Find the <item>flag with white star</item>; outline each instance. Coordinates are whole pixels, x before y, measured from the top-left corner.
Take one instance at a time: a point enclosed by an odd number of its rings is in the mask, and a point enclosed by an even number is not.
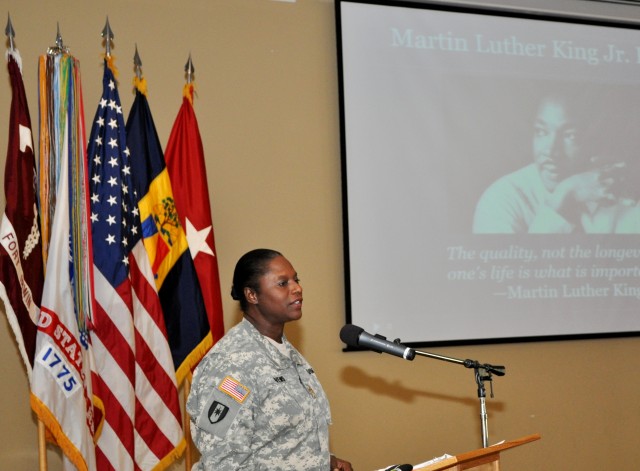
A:
[[[168,338],[174,362],[178,384],[184,380],[213,344],[201,289],[190,253],[186,235],[177,213],[172,187],[162,151],[146,96],[138,88],[126,125],[128,147],[131,152],[132,174],[136,190],[140,196],[138,203],[144,241],[152,268],[161,302],[167,328]]]
[[[217,342],[224,334],[223,313],[219,274],[215,243],[203,146],[195,113],[193,107],[193,82],[185,85],[183,101],[173,126],[165,151],[165,160],[174,191],[176,209],[181,223],[185,228],[190,251],[200,284],[208,288],[202,291],[213,340]]]

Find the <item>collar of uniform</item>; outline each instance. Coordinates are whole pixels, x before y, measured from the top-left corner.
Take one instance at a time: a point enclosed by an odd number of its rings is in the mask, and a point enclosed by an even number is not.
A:
[[[241,326],[247,333],[250,336],[255,339],[257,344],[263,349],[266,355],[274,364],[277,368],[283,370],[291,367],[293,362],[295,363],[298,356],[295,350],[283,334],[282,340],[288,347],[291,353],[291,358],[288,358],[280,353],[278,349],[270,343],[270,341],[264,336],[247,320],[243,318]]]

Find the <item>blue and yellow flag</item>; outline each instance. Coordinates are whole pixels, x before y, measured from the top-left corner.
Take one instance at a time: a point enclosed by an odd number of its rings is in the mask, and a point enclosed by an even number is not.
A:
[[[202,294],[192,258],[190,254],[185,232],[177,213],[171,185],[164,158],[146,96],[138,89],[126,125],[127,146],[130,153],[131,171],[135,190],[139,198],[138,205],[145,247],[149,257],[164,315],[169,343],[179,384],[198,363],[213,343]]]

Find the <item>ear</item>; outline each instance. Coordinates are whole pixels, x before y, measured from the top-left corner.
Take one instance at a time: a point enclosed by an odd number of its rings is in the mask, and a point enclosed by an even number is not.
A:
[[[249,287],[245,287],[244,290],[244,294],[246,299],[248,303],[253,304],[258,304],[258,301],[257,292],[253,289]]]

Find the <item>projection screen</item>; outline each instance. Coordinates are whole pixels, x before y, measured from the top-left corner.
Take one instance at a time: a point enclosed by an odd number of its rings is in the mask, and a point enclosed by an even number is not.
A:
[[[336,0],[341,119],[344,237],[347,322],[414,346],[637,335],[640,330],[640,40],[640,30],[629,24],[445,6]]]

